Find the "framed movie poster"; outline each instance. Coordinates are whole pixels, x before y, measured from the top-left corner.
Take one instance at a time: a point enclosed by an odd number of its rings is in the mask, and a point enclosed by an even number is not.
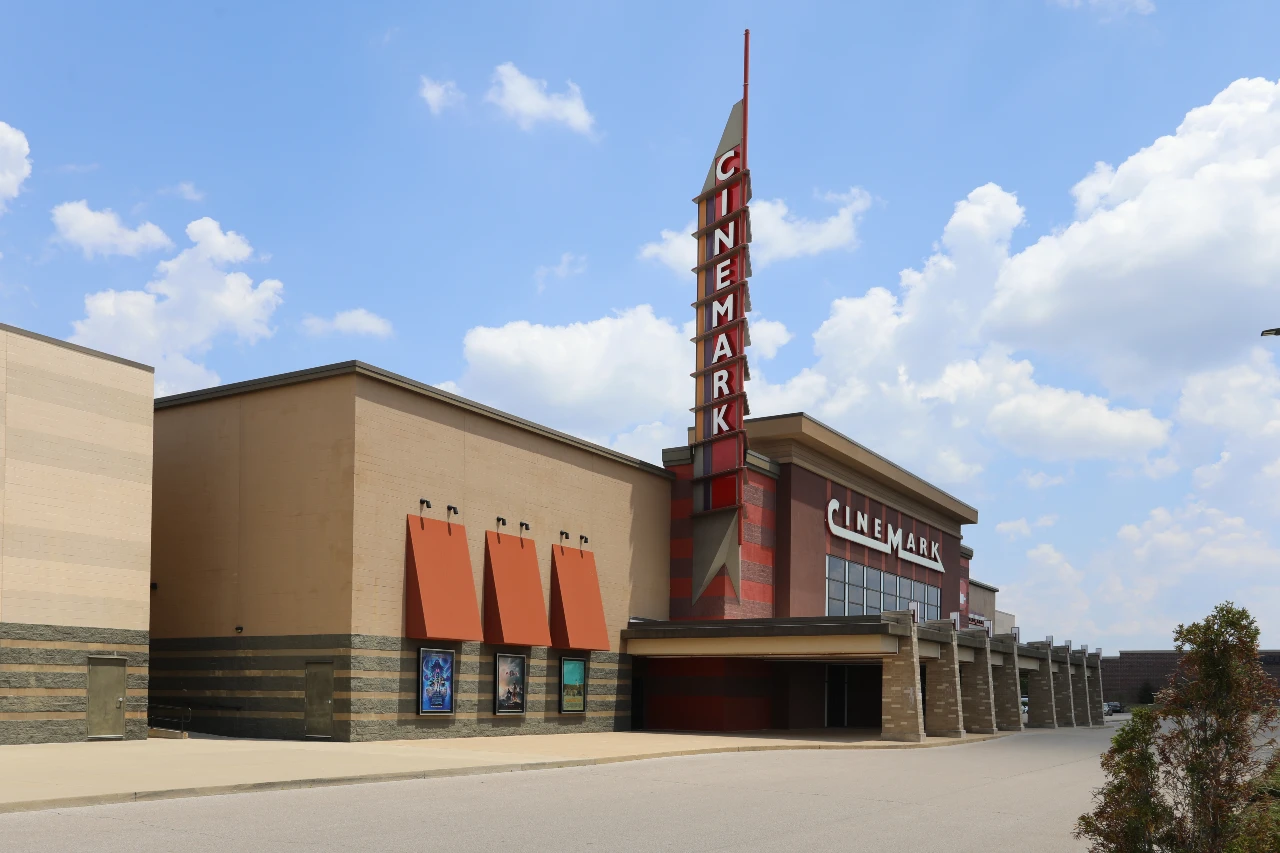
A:
[[[587,660],[580,658],[561,657],[560,696],[560,713],[586,713]]]
[[[495,657],[495,701],[494,710],[495,714],[524,714],[526,707],[526,684],[527,662],[525,655],[504,654],[498,653]]]
[[[455,709],[455,690],[454,673],[455,653],[450,650],[419,649],[419,664],[420,682],[418,715],[454,714]]]

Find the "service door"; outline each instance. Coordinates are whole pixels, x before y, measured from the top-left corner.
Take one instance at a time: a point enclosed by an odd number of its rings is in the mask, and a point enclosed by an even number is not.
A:
[[[122,657],[89,657],[88,662],[87,703],[87,736],[92,739],[123,738],[125,733],[126,673],[126,659]]]
[[[333,707],[334,675],[332,662],[306,662],[305,667],[305,712],[304,716],[305,736],[309,738],[330,738],[333,733]]]

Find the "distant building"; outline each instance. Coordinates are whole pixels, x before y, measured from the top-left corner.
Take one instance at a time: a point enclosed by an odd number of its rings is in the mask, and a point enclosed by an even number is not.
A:
[[[1101,660],[1103,693],[1107,701],[1118,701],[1124,704],[1144,704],[1150,702],[1154,694],[1166,686],[1176,670],[1179,656],[1175,650],[1137,650],[1133,651],[1122,651],[1112,656],[1103,656]],[[1260,659],[1264,669],[1272,678],[1280,682],[1280,650],[1260,651]]]

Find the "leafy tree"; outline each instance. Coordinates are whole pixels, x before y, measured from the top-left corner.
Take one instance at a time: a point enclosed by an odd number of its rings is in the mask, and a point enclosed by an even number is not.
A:
[[[1095,793],[1095,809],[1078,820],[1075,835],[1090,842],[1090,853],[1280,853],[1280,815],[1269,792],[1280,771],[1280,756],[1274,734],[1280,718],[1280,686],[1265,673],[1258,660],[1258,627],[1247,611],[1228,602],[1218,606],[1203,622],[1178,627],[1173,636],[1181,659],[1169,686],[1158,693],[1156,709],[1135,711],[1133,719],[1119,730],[1101,763],[1108,782]]]

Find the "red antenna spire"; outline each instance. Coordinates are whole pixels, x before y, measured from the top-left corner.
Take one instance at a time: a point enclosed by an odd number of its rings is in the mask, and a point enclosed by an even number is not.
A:
[[[747,144],[748,110],[749,68],[750,40],[750,29],[745,29],[744,34],[744,71],[743,96],[742,143],[742,154],[741,158],[743,171],[747,168]]]

